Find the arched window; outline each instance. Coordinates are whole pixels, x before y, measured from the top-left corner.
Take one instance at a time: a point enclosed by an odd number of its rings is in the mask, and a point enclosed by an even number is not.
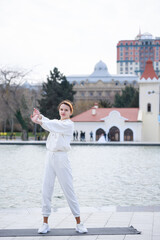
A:
[[[81,82],[82,87],[85,83],[84,81],[81,81]]]
[[[73,83],[73,85],[74,87],[77,83],[75,80]]]
[[[149,102],[147,105],[147,112],[151,112],[151,104]]]
[[[133,141],[133,131],[132,130],[128,128],[128,130],[127,128],[124,132],[124,141]]]
[[[120,141],[120,131],[117,127],[113,126],[115,127],[110,128],[108,135],[108,141]]]
[[[96,135],[96,140],[97,142],[103,133],[105,137],[106,135],[105,131],[101,128],[99,128],[98,130],[97,128]]]

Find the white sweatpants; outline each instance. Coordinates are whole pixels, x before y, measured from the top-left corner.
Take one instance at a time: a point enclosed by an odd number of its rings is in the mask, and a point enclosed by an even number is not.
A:
[[[74,192],[73,185],[72,171],[70,165],[66,152],[55,152],[47,151],[47,157],[45,165],[45,169],[43,182],[42,191],[42,213],[44,217],[48,217],[51,213],[51,200],[54,188],[55,179],[57,175],[57,177],[60,184],[64,193],[70,208],[74,217],[78,217],[80,216],[80,212],[78,202],[76,196]]]

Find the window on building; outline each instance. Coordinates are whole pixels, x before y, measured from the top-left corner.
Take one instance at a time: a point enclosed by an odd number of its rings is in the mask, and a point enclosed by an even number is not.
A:
[[[120,57],[120,60],[123,60],[123,57]]]
[[[89,92],[89,95],[92,96],[93,96],[93,92]]]
[[[133,131],[132,130],[128,128],[128,130],[127,128],[124,132],[124,141],[133,141]]]
[[[126,57],[125,60],[128,60],[128,57]]]
[[[81,96],[85,96],[84,92],[81,92]]]
[[[82,80],[81,85],[84,85],[84,81],[83,82]]]
[[[131,51],[133,48],[134,47],[130,47]]]
[[[108,135],[109,141],[120,141],[120,130],[116,127],[114,126],[109,129],[109,134]]]
[[[123,71],[123,68],[120,68],[120,71]]]
[[[136,45],[135,49],[138,50],[138,47]]]
[[[151,112],[151,104],[149,102],[147,105],[147,112]]]
[[[125,62],[125,65],[128,66],[128,62]]]
[[[126,46],[128,46],[128,43],[126,43]]]
[[[123,56],[123,53],[120,53],[120,56]]]
[[[74,87],[77,83],[75,80],[73,83],[73,85]]]
[[[115,85],[118,85],[118,82],[116,82]]]
[[[130,71],[131,70],[134,68],[130,67]]]
[[[128,67],[127,68],[126,66],[125,71],[128,71]]]
[[[156,62],[156,66],[158,66],[158,62]]]
[[[133,60],[133,57],[130,57],[130,60]]]
[[[137,56],[136,58],[135,56],[135,60],[138,60]]]
[[[130,65],[132,65],[132,62],[130,62]]]
[[[125,55],[128,55],[128,52],[125,52]]]
[[[123,66],[123,63],[121,61],[120,66]]]
[[[127,82],[124,82],[124,85],[127,85]]]
[[[134,52],[130,52],[131,56],[133,53]]]

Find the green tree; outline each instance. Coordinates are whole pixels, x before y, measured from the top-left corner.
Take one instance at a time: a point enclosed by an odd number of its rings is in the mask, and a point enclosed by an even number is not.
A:
[[[138,90],[131,86],[126,86],[125,89],[122,90],[122,94],[117,93],[115,96],[114,103],[114,107],[124,108],[127,107],[133,108],[134,107],[139,107],[139,94]]]
[[[66,78],[58,69],[59,68],[54,68],[53,71],[50,71],[50,76],[47,77],[47,81],[46,83],[44,82],[42,86],[42,97],[40,101],[39,99],[39,104],[41,113],[45,115],[47,117],[52,119],[54,118],[58,118],[59,116],[57,107],[60,102],[66,99],[73,101],[73,97],[75,93],[75,91],[73,91],[73,85],[68,82]]]
[[[112,104],[108,101],[110,100],[100,100],[99,103],[99,107],[102,108],[111,108],[112,106]]]

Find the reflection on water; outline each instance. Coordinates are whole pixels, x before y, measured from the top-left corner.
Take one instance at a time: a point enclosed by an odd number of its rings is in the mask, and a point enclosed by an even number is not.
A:
[[[136,205],[159,205],[160,201],[160,183],[159,179],[160,173],[160,148],[147,146],[143,147],[131,146],[73,146],[69,156],[71,163],[74,181],[75,192],[79,200],[80,206],[101,207],[111,205],[121,205],[125,206]],[[0,208],[13,207],[41,207],[41,188],[43,173],[45,155],[46,151],[45,146],[0,145]],[[66,207],[67,203],[58,182],[56,181],[52,205],[54,207]]]

